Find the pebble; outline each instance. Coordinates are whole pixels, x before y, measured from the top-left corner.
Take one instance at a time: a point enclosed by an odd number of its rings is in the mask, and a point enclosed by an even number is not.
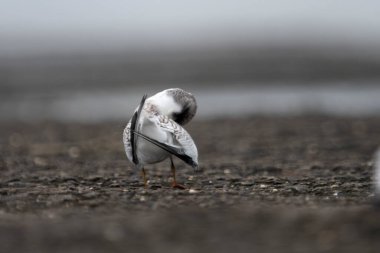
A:
[[[199,191],[194,189],[189,189],[189,193],[191,194],[195,194],[200,192]]]
[[[254,182],[246,181],[244,181],[240,183],[240,185],[245,186],[250,186],[254,185]]]
[[[230,174],[232,172],[228,169],[224,169],[224,174]]]

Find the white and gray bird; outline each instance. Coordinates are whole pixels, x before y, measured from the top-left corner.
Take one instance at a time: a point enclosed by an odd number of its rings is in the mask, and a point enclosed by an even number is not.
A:
[[[127,158],[139,169],[141,169],[145,187],[147,187],[147,181],[144,166],[148,164],[152,164],[157,163],[169,158],[171,162],[171,170],[173,174],[173,182],[172,186],[176,188],[185,188],[177,183],[175,175],[176,172],[172,157],[173,155],[179,158],[196,169],[198,168],[198,153],[197,148],[193,140],[189,134],[182,126],[190,121],[195,115],[197,108],[196,100],[192,94],[178,88],[172,88],[160,92],[148,98],[144,95],[139,106],[138,106],[123,132],[123,140]]]

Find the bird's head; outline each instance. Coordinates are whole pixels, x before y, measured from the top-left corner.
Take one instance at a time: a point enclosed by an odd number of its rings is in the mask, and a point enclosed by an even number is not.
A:
[[[172,88],[160,92],[147,99],[147,103],[148,102],[155,105],[160,114],[165,115],[172,119],[179,124],[183,125],[189,122],[194,116],[196,114],[197,108],[195,97],[190,93],[178,88]]]

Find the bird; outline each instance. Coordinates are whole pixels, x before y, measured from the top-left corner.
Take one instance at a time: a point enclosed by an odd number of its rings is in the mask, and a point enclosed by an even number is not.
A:
[[[173,179],[172,184],[172,188],[185,189],[183,185],[178,184],[176,180],[176,169],[173,162],[173,156],[177,157],[198,171],[198,150],[191,136],[182,126],[186,124],[195,116],[197,109],[197,105],[194,95],[179,88],[170,88],[157,93],[148,98],[146,94],[143,96],[139,105],[134,112],[123,132],[123,141],[125,150],[127,157],[141,172],[144,182],[144,187],[147,188],[147,181],[145,167],[146,165],[158,163],[168,158],[170,159],[171,170]]]

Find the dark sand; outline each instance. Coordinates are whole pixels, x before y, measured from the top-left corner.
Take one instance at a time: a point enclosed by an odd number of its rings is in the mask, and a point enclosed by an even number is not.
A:
[[[134,170],[124,154],[121,138],[124,123],[112,122],[97,124],[74,124],[49,122],[29,124],[0,123],[0,252],[239,252],[380,252],[380,211],[373,207],[372,154],[380,144],[380,118],[337,118],[318,116],[289,117],[253,117],[249,119],[236,119],[192,122],[187,128],[197,143],[200,155],[201,172],[197,173],[177,159],[178,181],[184,184],[188,190],[172,190],[169,165],[165,162],[147,167],[150,182],[148,190],[143,188],[139,172]]]

